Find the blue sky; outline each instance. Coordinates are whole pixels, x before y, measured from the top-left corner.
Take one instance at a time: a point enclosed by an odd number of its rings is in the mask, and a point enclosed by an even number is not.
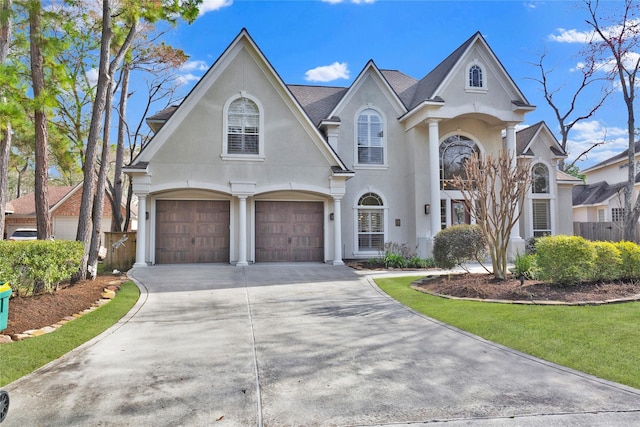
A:
[[[537,106],[536,112],[528,113],[525,124],[530,125],[544,119],[553,131],[557,131],[557,122],[553,112],[541,95],[540,85],[530,78],[539,77],[539,70],[530,64],[538,61],[541,53],[546,52],[545,66],[554,70],[549,77],[553,87],[562,87],[558,95],[558,104],[565,109],[579,75],[574,69],[580,61],[581,37],[588,28],[585,22],[586,14],[581,2],[559,1],[404,1],[384,0],[279,1],[204,0],[200,17],[191,25],[181,24],[164,35],[165,42],[183,50],[190,56],[189,62],[179,71],[183,82],[181,90],[185,94],[221,54],[242,28],[246,28],[286,84],[312,84],[348,87],[370,58],[382,69],[396,69],[415,78],[423,77],[475,32],[480,31],[530,103]],[[602,109],[592,118],[576,127],[571,135],[570,160],[593,142],[606,139],[608,143],[591,152],[587,160],[579,162],[578,166],[583,169],[627,148],[626,115],[620,91],[613,93]],[[581,114],[593,103],[595,94],[581,99],[585,106]],[[608,1],[608,7],[617,7],[621,2]]]

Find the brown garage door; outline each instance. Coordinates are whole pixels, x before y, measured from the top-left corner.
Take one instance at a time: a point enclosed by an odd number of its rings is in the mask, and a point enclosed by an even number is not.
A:
[[[284,202],[256,201],[255,207],[256,211],[256,262],[283,262],[296,261],[303,262],[316,261],[320,262],[324,261],[323,227],[324,207],[322,202]]]
[[[159,264],[229,262],[229,230],[230,206],[228,201],[175,200],[157,200],[156,205],[156,239],[155,262]]]

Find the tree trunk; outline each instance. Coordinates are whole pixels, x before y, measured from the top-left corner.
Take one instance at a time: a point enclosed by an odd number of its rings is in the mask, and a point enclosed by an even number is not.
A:
[[[99,249],[101,245],[101,226],[104,207],[104,197],[106,188],[107,174],[109,163],[110,126],[112,109],[112,102],[113,92],[110,84],[105,103],[104,127],[101,159],[97,183],[96,192],[93,205],[93,218],[92,231],[87,271],[88,273],[87,278],[95,279],[97,274],[97,270]]]
[[[633,104],[633,88],[629,88],[630,94],[625,100],[628,112],[628,169],[628,178],[624,190],[624,240],[632,242],[635,241],[635,234],[638,218],[632,204],[633,196],[633,191],[635,184],[636,167],[635,166],[635,122]]]
[[[30,50],[31,73],[33,94],[37,104],[34,114],[35,138],[35,205],[38,239],[45,240],[51,238],[51,228],[48,198],[48,162],[47,153],[48,138],[45,108],[41,99],[44,91],[44,74],[43,67],[41,22],[42,8],[39,1],[30,1],[29,6]]]
[[[8,200],[8,180],[9,160],[11,144],[11,124],[8,122],[5,124],[0,125],[1,129],[0,134],[0,240],[4,239],[5,222],[6,204]],[[12,0],[0,0],[0,64],[4,64],[7,59],[11,38],[11,27],[12,23],[10,14],[12,5]],[[3,96],[0,102],[7,102]]]
[[[87,271],[91,240],[92,210],[96,186],[95,165],[97,158],[97,151],[98,141],[102,127],[102,118],[104,111],[106,99],[106,92],[110,89],[109,65],[111,40],[113,36],[111,25],[111,0],[103,0],[102,21],[102,32],[100,52],[98,80],[96,90],[96,96],[93,104],[91,122],[85,152],[85,159],[83,167],[83,187],[76,240],[84,243],[84,253],[78,274],[72,278],[73,282],[87,277]]]
[[[115,166],[114,178],[112,211],[113,211],[112,231],[122,231],[123,221],[122,212],[121,208],[122,204],[123,186],[124,186],[123,175],[124,150],[126,126],[126,113],[128,94],[130,67],[126,62],[122,70],[122,80],[120,101],[119,108],[119,119]]]

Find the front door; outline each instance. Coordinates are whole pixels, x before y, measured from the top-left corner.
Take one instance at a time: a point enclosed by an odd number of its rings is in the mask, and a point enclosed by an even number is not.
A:
[[[467,224],[471,223],[470,213],[466,203],[462,200],[451,200],[451,225]]]

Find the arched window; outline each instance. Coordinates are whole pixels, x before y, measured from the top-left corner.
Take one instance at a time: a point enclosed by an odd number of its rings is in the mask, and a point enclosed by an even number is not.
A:
[[[474,65],[469,68],[469,87],[478,88],[483,88],[483,75],[481,67],[477,65]]]
[[[260,149],[259,145],[260,125],[260,112],[258,107],[254,101],[244,97],[235,100],[228,106],[227,115],[227,154],[259,154]]]
[[[543,163],[538,163],[533,166],[532,171],[532,192],[535,194],[549,194],[549,173],[548,169]]]
[[[384,210],[382,198],[374,193],[369,192],[363,195],[358,201],[357,218],[357,226],[358,250],[362,252],[381,251],[384,246]]]
[[[539,237],[551,234],[552,232],[551,214],[550,179],[548,167],[542,163],[536,163],[532,168],[532,184],[531,209],[533,229],[533,237]]]
[[[440,155],[441,189],[448,190],[455,190],[452,184],[453,176],[459,176],[466,180],[465,165],[466,161],[470,159],[475,154],[479,154],[480,152],[478,147],[472,139],[462,135],[454,135],[445,139],[440,145],[439,151]]]
[[[376,110],[369,108],[360,113],[357,120],[357,160],[358,164],[371,165],[384,165],[384,124],[381,116]]]

